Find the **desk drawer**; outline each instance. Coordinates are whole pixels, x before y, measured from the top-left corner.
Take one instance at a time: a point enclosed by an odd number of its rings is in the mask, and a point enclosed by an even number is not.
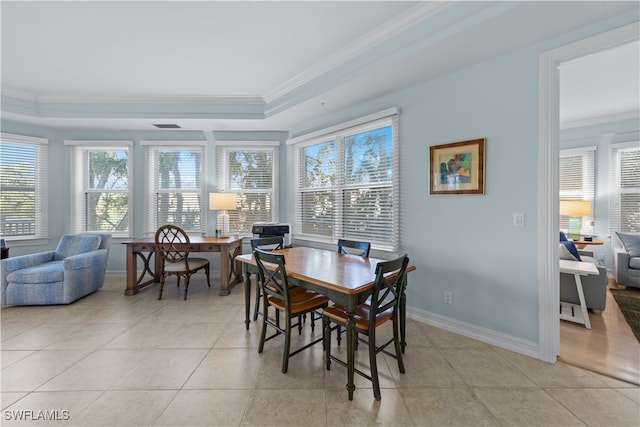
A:
[[[139,244],[135,244],[133,247],[134,251],[139,252],[151,252],[155,250],[155,245],[152,243],[141,243]]]
[[[216,244],[200,244],[199,246],[192,250],[196,251],[205,252],[219,252],[220,250],[220,245]]]

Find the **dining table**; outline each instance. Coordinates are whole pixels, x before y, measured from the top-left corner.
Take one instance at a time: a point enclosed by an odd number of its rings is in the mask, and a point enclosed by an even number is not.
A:
[[[348,317],[345,327],[346,331],[347,351],[347,388],[349,400],[353,400],[355,364],[355,354],[357,335],[354,318],[357,306],[365,301],[371,294],[375,279],[375,272],[377,264],[386,260],[369,257],[362,257],[355,255],[342,254],[335,251],[300,246],[296,246],[273,251],[285,255],[285,268],[288,280],[291,285],[300,286],[327,296],[331,301],[344,307]],[[245,327],[249,330],[250,316],[251,288],[251,276],[258,273],[257,267],[253,254],[244,254],[236,257],[237,261],[241,263],[245,281]],[[404,292],[400,296],[399,306],[401,347],[403,354],[406,346],[406,331],[405,327],[406,309],[406,296]],[[407,272],[413,271],[417,268],[410,264],[407,268]]]

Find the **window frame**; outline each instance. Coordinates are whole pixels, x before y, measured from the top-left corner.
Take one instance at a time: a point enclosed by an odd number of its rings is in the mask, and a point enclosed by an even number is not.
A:
[[[125,193],[128,197],[127,210],[128,208],[127,232],[110,232],[114,238],[131,238],[133,234],[134,204],[133,183],[134,172],[133,149],[133,141],[127,140],[66,140],[64,144],[71,147],[71,192],[70,196],[71,202],[71,211],[69,228],[73,233],[96,232],[103,232],[98,230],[89,230],[86,221],[87,211],[86,194],[99,192],[97,190],[88,188],[87,152],[95,151],[125,150],[127,154],[127,190],[117,189],[110,189],[107,193]]]
[[[343,228],[345,207],[343,197],[347,191],[359,188],[363,189],[382,186],[391,188],[391,224],[388,237],[386,241],[371,239],[372,251],[397,254],[400,250],[400,220],[399,215],[400,193],[399,181],[400,171],[399,161],[400,153],[399,122],[399,108],[392,108],[308,134],[287,140],[289,155],[289,169],[293,176],[291,180],[291,191],[289,197],[289,205],[291,210],[292,238],[307,244],[316,244],[320,246],[335,245],[340,238],[354,239],[346,234]],[[301,187],[302,173],[302,151],[308,147],[332,141],[336,140],[336,183],[328,187],[320,187],[316,190],[329,189],[335,193],[333,212],[333,230],[331,236],[302,233],[301,206],[299,206],[300,195],[306,190]],[[384,128],[391,125],[391,151],[392,175],[389,181],[370,183],[349,184],[345,182],[344,171],[344,139],[348,137],[374,130]]]
[[[560,150],[559,173],[559,186],[561,186],[563,181],[563,172],[567,174],[567,169],[562,166],[562,158],[576,157],[580,157],[582,166],[581,179],[582,189],[573,191],[559,189],[559,200],[585,200],[591,202],[592,207],[592,211],[590,215],[581,217],[581,234],[592,234],[583,232],[588,230],[588,223],[594,219],[595,207],[595,193],[596,189],[595,180],[596,173],[595,166],[597,147],[595,146],[582,147]],[[559,215],[559,226],[566,231],[568,226],[568,216]]]
[[[640,201],[640,187],[621,188],[620,182],[621,178],[620,169],[620,155],[622,152],[635,151],[640,155],[640,141],[627,142],[611,144],[609,150],[609,229],[611,234],[616,231],[627,232],[638,232],[640,229],[632,229],[622,228],[623,223],[622,219],[621,198],[621,194],[629,194],[636,195]],[[640,170],[636,170],[635,176],[640,182]]]
[[[280,141],[219,141],[215,143],[217,163],[217,177],[218,191],[227,192],[232,192],[238,195],[250,193],[256,193],[271,194],[271,212],[270,219],[263,222],[279,222],[279,206],[280,202],[279,179],[279,153]],[[245,189],[232,189],[228,179],[229,164],[228,159],[228,153],[235,151],[270,151],[272,156],[272,166],[271,175],[272,185],[270,189],[251,190]],[[251,232],[240,232],[240,236],[252,236]],[[229,216],[234,215],[230,211]]]
[[[204,233],[207,228],[208,221],[207,190],[207,145],[205,141],[163,140],[164,141],[152,140],[140,141],[140,145],[144,147],[145,151],[144,155],[145,169],[145,181],[144,185],[145,191],[145,212],[143,224],[144,234],[150,236],[154,235],[156,230],[164,224],[158,224],[157,209],[157,197],[153,196],[157,194],[157,180],[158,170],[152,170],[151,154],[162,150],[195,151],[199,150],[201,162],[200,167],[200,188],[196,191],[182,191],[182,193],[192,193],[197,195],[200,199],[200,225],[199,229],[184,229],[189,234]]]
[[[0,235],[5,241],[17,244],[38,244],[45,243],[49,240],[48,227],[48,202],[49,196],[48,191],[49,171],[48,173],[49,157],[49,139],[45,138],[22,135],[2,132],[0,135],[0,144],[5,143],[33,147],[35,151],[34,165],[34,225],[35,233],[27,235],[9,236],[3,234],[0,227]]]

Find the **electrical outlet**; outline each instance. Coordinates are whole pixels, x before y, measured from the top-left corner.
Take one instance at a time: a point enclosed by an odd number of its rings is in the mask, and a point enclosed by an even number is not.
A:
[[[444,291],[444,303],[448,304],[452,304],[452,292],[448,291]]]
[[[513,216],[513,227],[525,227],[525,214],[523,213],[514,213]]]

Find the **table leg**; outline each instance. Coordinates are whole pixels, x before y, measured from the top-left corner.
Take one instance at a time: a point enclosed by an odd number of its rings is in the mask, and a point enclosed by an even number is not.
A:
[[[251,274],[246,267],[243,267],[245,270],[244,293],[245,291],[245,319],[246,329],[249,330],[250,316],[250,310],[251,288]]]
[[[581,310],[584,321],[585,326],[587,329],[591,329],[590,321],[587,307],[585,299],[580,275],[578,274],[574,274],[576,285],[580,303]]]
[[[136,256],[133,250],[132,245],[127,245],[126,252],[127,250],[126,259],[126,288],[124,294],[128,296],[134,295],[138,293],[137,278],[137,267]]]

